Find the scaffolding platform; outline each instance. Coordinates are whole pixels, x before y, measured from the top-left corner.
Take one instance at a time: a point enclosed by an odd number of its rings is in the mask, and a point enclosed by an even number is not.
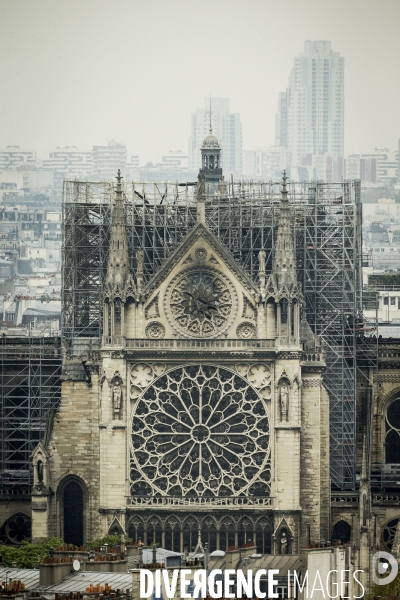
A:
[[[60,381],[62,358],[60,336],[42,334],[38,335],[8,335],[4,331],[0,337],[0,437],[1,441],[0,454],[0,494],[30,494],[32,482],[31,454],[38,443],[43,437],[48,416],[58,405],[61,393]]]

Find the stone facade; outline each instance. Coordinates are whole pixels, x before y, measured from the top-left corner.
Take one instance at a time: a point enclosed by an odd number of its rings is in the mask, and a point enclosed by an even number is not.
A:
[[[84,542],[116,530],[178,551],[195,545],[198,529],[211,549],[231,547],[253,539],[260,552],[297,553],[307,542],[329,536],[329,421],[328,398],[322,384],[323,352],[306,322],[301,320],[303,298],[297,281],[287,193],[284,182],[273,273],[266,279],[264,254],[260,252],[258,282],[253,281],[204,224],[203,195],[199,196],[198,223],[149,281],[143,284],[143,255],[136,251],[136,272],[129,272],[121,186],[117,187],[104,298],[104,336],[101,351],[92,354],[82,363],[66,360],[64,364],[61,402],[47,445],[38,447],[33,459],[38,479],[37,461],[44,463],[41,481],[35,480],[32,504],[34,539],[56,534],[71,542]],[[64,520],[65,511],[72,511],[74,526]],[[78,501],[71,500],[72,490],[77,489]]]

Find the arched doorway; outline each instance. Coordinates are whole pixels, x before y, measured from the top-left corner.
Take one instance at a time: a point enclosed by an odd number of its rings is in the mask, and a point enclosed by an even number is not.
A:
[[[351,541],[351,527],[345,520],[340,520],[334,525],[332,533],[332,541],[339,541],[344,544]]]
[[[77,546],[83,545],[83,523],[84,501],[82,487],[75,481],[70,481],[65,487],[63,493],[64,542],[67,544],[73,544]]]

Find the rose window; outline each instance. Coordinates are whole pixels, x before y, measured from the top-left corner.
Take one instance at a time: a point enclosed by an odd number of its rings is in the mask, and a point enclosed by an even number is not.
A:
[[[268,415],[264,401],[257,391],[240,376],[224,368],[208,366],[187,366],[167,372],[153,382],[139,399],[134,410],[132,429],[131,490],[133,495],[160,494],[170,496],[235,496],[239,495],[268,496],[270,492],[270,460]]]
[[[208,269],[200,270],[195,269],[185,271],[173,279],[170,286],[168,296],[168,308],[167,313],[172,320],[172,324],[178,327],[181,332],[196,336],[213,336],[225,328],[232,314],[232,299],[233,291],[229,282],[223,275]]]

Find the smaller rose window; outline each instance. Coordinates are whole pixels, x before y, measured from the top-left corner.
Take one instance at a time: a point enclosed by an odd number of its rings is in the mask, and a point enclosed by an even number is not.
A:
[[[174,278],[169,288],[168,301],[169,306],[167,312],[174,324],[180,331],[195,336],[210,336],[215,335],[226,327],[232,315],[233,291],[229,282],[223,275],[207,269],[201,270],[194,269],[185,271]]]

